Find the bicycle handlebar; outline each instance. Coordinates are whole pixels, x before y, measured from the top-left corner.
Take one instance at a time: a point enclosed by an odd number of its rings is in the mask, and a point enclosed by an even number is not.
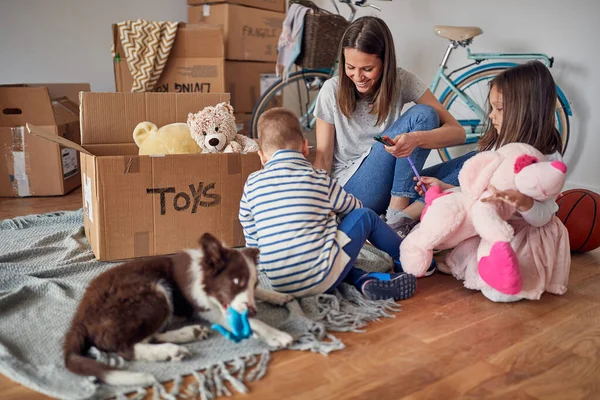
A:
[[[353,21],[356,11],[356,7],[370,7],[375,9],[381,12],[381,8],[373,4],[365,2],[367,0],[336,0],[341,3],[345,4],[349,7],[351,11],[350,15],[348,19],[349,21]],[[341,15],[335,0],[330,0],[339,15]],[[393,1],[391,0],[380,0],[383,1]]]

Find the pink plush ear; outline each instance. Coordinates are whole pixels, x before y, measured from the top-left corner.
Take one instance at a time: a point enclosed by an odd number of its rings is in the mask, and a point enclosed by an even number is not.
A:
[[[487,189],[494,173],[502,161],[502,157],[497,152],[491,151],[484,151],[467,160],[464,165],[459,174],[459,179],[461,191],[471,198],[476,199],[480,197],[483,192]]]

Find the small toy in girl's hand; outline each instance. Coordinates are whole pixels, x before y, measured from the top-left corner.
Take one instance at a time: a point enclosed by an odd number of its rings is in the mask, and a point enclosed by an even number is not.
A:
[[[220,324],[213,324],[210,328],[219,332],[226,338],[232,340],[235,344],[251,336],[252,334],[248,319],[248,310],[243,311],[241,314],[234,309],[229,307],[227,311],[227,323],[231,329],[231,331],[228,330]]]
[[[386,135],[382,136],[378,135],[374,137],[374,141],[375,140],[387,146],[394,146],[395,142],[390,138]],[[421,178],[413,162],[410,157],[406,157],[418,181],[421,181]],[[426,193],[426,190],[425,185],[422,185],[423,192]]]

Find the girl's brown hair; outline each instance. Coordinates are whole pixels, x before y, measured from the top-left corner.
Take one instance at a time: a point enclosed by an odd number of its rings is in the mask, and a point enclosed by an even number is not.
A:
[[[498,133],[495,127],[488,121],[486,133],[479,142],[479,151],[496,149],[506,144],[516,142],[526,143],[534,147],[544,154],[551,154],[557,151],[562,152],[562,144],[560,135],[555,126],[556,122],[555,111],[557,100],[557,93],[555,83],[551,74],[544,64],[538,61],[532,61],[506,70],[496,76],[490,83],[490,90],[493,86],[502,94],[503,112],[501,131]],[[487,109],[491,113],[491,104]]]
[[[372,113],[377,115],[377,125],[381,124],[388,116],[395,104],[397,88],[396,55],[392,35],[384,21],[376,17],[366,16],[357,19],[347,28],[340,43],[338,73],[339,78],[338,105],[342,113],[348,118],[354,112],[359,96],[354,84],[344,71],[346,63],[344,49],[355,49],[364,53],[375,55],[382,60],[382,75],[373,88],[373,92],[367,100],[372,106]]]

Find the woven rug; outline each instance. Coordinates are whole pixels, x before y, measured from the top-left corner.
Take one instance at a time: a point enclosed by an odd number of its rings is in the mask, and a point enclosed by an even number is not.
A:
[[[84,234],[82,210],[71,212],[61,212],[30,216],[0,221],[0,373],[25,386],[46,395],[62,399],[102,399],[110,397],[124,398],[125,393],[137,393],[138,399],[146,394],[146,388],[116,387],[95,383],[89,378],[72,374],[64,368],[61,349],[63,338],[79,300],[88,284],[93,278],[118,264],[100,262],[95,259]],[[175,381],[175,385],[168,393],[161,383],[154,384],[154,394],[163,398],[188,397],[208,399],[230,394],[231,390],[247,392],[245,382],[259,379],[265,375],[271,349],[257,340],[251,338],[236,345],[214,332],[207,340],[186,344],[193,356],[181,362],[128,362],[125,367],[133,370],[153,373],[159,382]],[[290,333],[295,339],[292,350],[317,352],[325,356],[330,352],[343,349],[343,343],[329,332],[336,331],[361,331],[368,322],[383,317],[392,317],[399,307],[392,301],[368,301],[351,286],[343,285],[332,295],[320,295],[295,301],[283,308],[259,302],[257,317],[273,326]],[[372,271],[385,271],[391,267],[391,258],[368,245],[364,247],[357,263],[361,268]],[[111,356],[92,349],[90,353],[100,361],[111,362]],[[193,383],[183,386],[182,377],[193,375]],[[269,287],[262,275],[260,281],[262,286]]]

